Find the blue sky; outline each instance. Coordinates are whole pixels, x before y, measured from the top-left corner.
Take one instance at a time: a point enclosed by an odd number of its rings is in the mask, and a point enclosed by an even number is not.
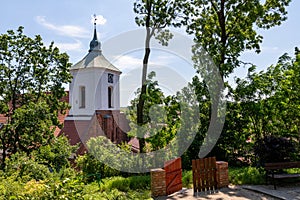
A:
[[[123,71],[125,85],[121,82],[121,91],[131,91],[121,99],[121,104],[126,105],[133,96],[133,92],[138,85],[140,75],[139,71],[143,54],[142,49],[135,51],[125,53],[117,59],[113,59],[115,55],[110,55],[110,48],[105,44],[113,44],[114,39],[136,29],[137,27],[134,21],[135,15],[132,10],[134,1],[118,0],[50,0],[29,0],[23,1],[17,0],[1,1],[0,24],[0,35],[10,29],[16,30],[21,25],[25,27],[24,31],[26,35],[33,36],[38,34],[42,36],[44,43],[48,44],[53,40],[60,50],[69,54],[71,63],[75,63],[84,57],[88,50],[93,31],[92,16],[95,12],[98,16],[98,24],[97,29],[99,38],[103,44],[104,55],[108,54],[108,58],[114,60],[113,63]],[[242,56],[243,60],[247,62],[251,62],[257,65],[259,70],[264,69],[272,64],[276,63],[279,56],[286,52],[292,55],[293,51],[296,46],[300,47],[300,0],[293,0],[288,9],[288,20],[279,27],[264,31],[258,31],[263,35],[264,39],[261,46],[262,52],[258,55],[252,52],[245,52]],[[189,81],[194,72],[191,66],[184,67],[185,60],[176,59],[169,54],[158,51],[151,56],[153,69],[163,69],[157,66],[172,66],[177,62],[176,70],[170,71],[158,70],[158,79],[165,80],[162,85],[166,90],[172,93],[173,88],[178,88],[175,84],[181,83],[177,77],[183,76],[183,82]],[[244,67],[236,70],[232,76],[244,76],[247,71]],[[174,83],[167,85],[167,81],[171,82],[170,76]],[[125,38],[124,43],[128,42]]]

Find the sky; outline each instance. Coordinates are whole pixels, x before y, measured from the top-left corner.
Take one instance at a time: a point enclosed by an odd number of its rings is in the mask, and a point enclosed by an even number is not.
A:
[[[70,57],[70,62],[74,64],[79,61],[87,54],[93,34],[93,15],[97,14],[97,27],[98,37],[102,44],[103,54],[117,67],[123,72],[121,76],[121,106],[125,106],[129,104],[130,99],[134,97],[134,91],[139,87],[143,53],[143,46],[144,34],[143,29],[139,29],[134,21],[135,15],[133,11],[133,5],[134,1],[118,0],[30,0],[23,1],[19,0],[12,0],[6,1],[2,0],[1,4],[0,21],[0,34],[6,33],[7,30],[15,30],[20,26],[24,26],[24,33],[29,36],[40,35],[47,46],[53,41],[59,47],[60,51],[68,53]],[[258,31],[264,38],[261,47],[262,52],[258,55],[250,51],[244,52],[241,58],[243,61],[253,63],[258,66],[258,71],[265,69],[272,64],[275,64],[278,58],[285,53],[292,55],[296,46],[300,47],[300,0],[293,0],[288,8],[288,19],[281,26],[270,29],[271,30]],[[155,44],[156,49],[152,52],[150,59],[150,67],[149,71],[156,70],[157,78],[164,92],[171,94],[187,84],[191,79],[195,72],[189,58],[189,54],[185,54],[182,48],[192,38],[184,35],[184,31],[179,30],[178,36],[184,44],[174,43],[170,44],[171,49],[164,49]],[[242,67],[234,71],[228,82],[232,82],[234,76],[243,77],[247,72],[247,68]]]

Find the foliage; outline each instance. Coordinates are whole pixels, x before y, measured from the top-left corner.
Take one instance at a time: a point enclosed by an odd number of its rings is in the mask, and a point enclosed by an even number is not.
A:
[[[189,87],[197,94],[199,103],[202,108],[200,111],[201,123],[194,142],[183,156],[183,160],[184,168],[190,169],[190,160],[197,156],[211,119],[213,103],[219,99],[212,99],[215,95],[209,95],[206,85],[213,85],[214,91],[221,94],[216,96],[221,100],[226,98],[229,104],[227,108],[225,125],[217,145],[212,151],[210,156],[216,156],[220,159],[236,162],[236,158],[242,156],[248,162],[253,159],[253,142],[256,138],[252,136],[255,129],[257,135],[262,132],[256,128],[256,124],[253,125],[253,113],[262,117],[265,115],[258,111],[258,109],[253,109],[253,105],[261,108],[262,106],[256,104],[257,97],[255,92],[252,93],[254,98],[246,102],[240,102],[243,100],[235,97],[245,95],[240,89],[234,90],[226,82],[225,84],[230,92],[235,91],[225,97],[221,95],[226,93],[220,88],[220,84],[212,77],[216,74],[220,73],[223,79],[229,76],[235,68],[245,65],[250,64],[249,74],[252,74],[255,68],[251,63],[245,63],[240,59],[240,55],[246,50],[253,50],[259,53],[261,43],[263,38],[257,33],[257,29],[267,29],[279,25],[286,20],[286,8],[289,4],[291,0],[284,0],[276,1],[268,0],[263,2],[258,0],[252,1],[242,1],[214,0],[213,1],[203,0],[198,1],[190,1],[190,4],[185,5],[187,10],[185,14],[189,16],[187,31],[189,34],[193,34],[196,44],[193,48],[193,59],[195,68],[204,80],[195,77],[192,83]],[[255,85],[247,90],[254,89],[263,90],[263,84],[259,89]],[[212,58],[213,62],[207,61],[207,53]],[[261,124],[265,124],[269,125],[268,121],[257,121]],[[265,107],[270,113],[276,110]],[[219,69],[217,70],[210,68],[215,65]],[[238,87],[244,85],[240,85],[238,80]],[[262,94],[262,99],[266,98]]]
[[[293,141],[283,137],[266,136],[266,137],[261,140],[257,141],[254,148],[254,153],[258,156],[259,162],[263,167],[264,162],[265,163],[270,162],[277,162],[292,161],[296,151],[296,146],[294,142]]]
[[[113,189],[117,189],[121,191],[126,192],[130,190],[149,190],[150,188],[150,176],[132,176],[127,178],[121,177],[115,177],[107,178],[103,180],[104,185],[101,185],[101,190],[104,191],[104,190],[109,191]]]
[[[53,178],[46,180],[31,180],[17,179],[16,175],[6,176],[2,172],[0,175],[0,199],[71,199],[151,199],[150,186],[150,176],[139,176],[126,178],[120,177],[107,178],[102,181],[100,187],[98,183],[94,182],[84,185],[78,177],[74,176],[67,177],[60,179]]]
[[[232,184],[236,184],[240,185],[247,184],[251,184],[256,185],[265,184],[265,174],[264,170],[260,168],[250,167],[242,167],[238,168],[229,168],[229,182]]]
[[[150,45],[150,40],[154,37],[164,46],[168,46],[168,41],[173,37],[172,33],[164,28],[172,26],[175,27],[180,27],[185,20],[181,18],[181,14],[183,6],[183,0],[170,1],[168,0],[136,0],[134,4],[134,11],[137,15],[135,19],[136,25],[145,27],[146,31],[145,48],[145,52],[143,62],[142,78],[141,89],[139,99],[137,106],[137,115],[136,121],[138,126],[142,126],[146,123],[148,123],[144,121],[144,107],[146,91],[146,84],[148,65],[151,50]],[[138,131],[140,135],[139,140],[140,151],[141,153],[145,152],[145,133],[143,129]]]
[[[146,92],[144,96],[144,124],[142,132],[146,133],[145,141],[147,142],[148,146],[148,151],[153,151],[164,148],[174,138],[179,127],[179,119],[178,115],[180,111],[180,106],[177,100],[174,96],[169,96],[165,97],[162,91],[158,86],[158,82],[153,80],[155,76],[155,72],[151,72],[148,76],[146,83]],[[131,130],[128,135],[141,137],[141,134],[137,131],[141,131],[141,127],[137,127],[137,124],[133,122],[135,122],[137,117],[136,113],[136,109],[139,101],[139,96],[142,90],[139,88],[136,93],[136,98],[132,100],[128,110],[131,123]]]
[[[46,180],[56,178],[55,175],[61,178],[70,177],[74,175],[74,170],[68,167],[70,166],[68,159],[71,155],[74,150],[74,147],[70,146],[66,137],[59,137],[53,139],[50,144],[41,147],[37,150],[33,151],[30,155],[25,154],[24,152],[13,154],[10,158],[6,158],[6,166],[5,171],[8,176],[14,175],[18,178],[20,178],[24,181],[29,181],[33,179],[38,181],[41,180]],[[59,173],[53,173],[57,171]]]
[[[63,84],[68,83],[71,77],[68,71],[70,65],[67,54],[59,52],[52,42],[49,47],[45,47],[40,36],[33,38],[28,37],[23,34],[23,27],[19,27],[16,32],[10,30],[5,34],[0,35],[0,112],[6,119],[6,124],[0,132],[0,137],[2,153],[2,169],[4,166],[4,160],[8,153],[15,153],[22,150],[28,154],[41,146],[46,145],[53,136],[53,127],[59,125],[57,117],[59,112],[63,112],[68,106],[66,102],[59,101],[65,94]]]
[[[193,186],[193,175],[191,170],[187,171],[183,171],[182,176],[182,184],[184,188],[192,188]]]
[[[82,174],[81,174],[83,182],[87,183],[95,181],[101,181],[103,178],[108,177],[115,176],[120,174],[120,172],[106,165],[97,159],[91,154],[90,153],[86,153],[85,155],[80,156],[76,159],[76,163],[77,167],[81,170]]]
[[[219,68],[220,72],[223,77],[227,77],[237,67],[244,63],[238,59],[241,53],[246,50],[255,50],[258,54],[260,51],[260,44],[262,41],[262,36],[257,33],[257,28],[268,29],[272,27],[277,26],[287,19],[286,14],[287,16],[286,6],[288,6],[291,0],[281,0],[279,1],[267,0],[263,2],[258,0],[251,1],[237,0],[239,1],[221,0],[196,0],[187,5],[187,13],[190,17],[190,21],[188,25],[187,32],[194,35],[195,41],[208,52],[212,57],[215,63]],[[198,65],[197,60],[200,58],[195,57],[196,65],[200,71],[206,69],[200,69],[204,66]],[[194,51],[195,55],[198,55],[197,51],[199,51],[198,47],[195,47]]]
[[[193,79],[192,83],[189,84],[188,87],[184,88],[180,93],[182,96],[187,97],[191,95],[194,91],[196,93],[197,103],[199,103],[198,108],[199,106],[199,124],[197,132],[195,137],[192,143],[187,150],[181,157],[182,157],[182,164],[183,169],[190,170],[192,166],[192,159],[196,159],[200,158],[198,156],[200,149],[208,130],[211,112],[211,106],[210,95],[207,87],[204,81],[199,79],[196,75]]]
[[[42,146],[38,149],[32,153],[33,156],[38,162],[43,164],[47,166],[52,170],[59,172],[61,168],[69,167],[70,163],[69,162],[69,158],[70,158],[72,154],[74,154],[77,148],[77,146],[72,146],[70,145],[67,137],[63,136],[58,136],[60,137],[55,137],[51,140],[49,144]]]
[[[232,100],[228,103],[226,121],[224,128],[218,143],[217,147],[225,152],[225,160],[236,162],[236,158],[241,157],[248,163],[254,164],[255,160],[253,149],[255,142],[264,140],[267,137],[285,137],[297,143],[296,152],[298,151],[300,124],[299,119],[300,115],[299,108],[300,103],[299,99],[300,90],[299,79],[300,75],[299,60],[299,51],[296,47],[294,59],[285,54],[279,58],[277,64],[271,66],[265,71],[255,72],[255,67],[249,68],[247,77],[244,79],[236,78],[237,88],[229,90],[228,98]]]
[[[5,170],[8,175],[14,175],[18,178],[20,178],[24,180],[24,181],[28,181],[32,179],[39,180],[45,180],[52,177],[52,174],[50,173],[50,169],[46,166],[37,162],[37,161],[29,157],[23,153],[17,153],[6,159],[6,166]]]

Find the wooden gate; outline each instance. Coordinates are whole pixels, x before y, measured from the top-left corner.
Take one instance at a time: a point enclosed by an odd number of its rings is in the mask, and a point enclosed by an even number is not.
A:
[[[217,185],[216,166],[216,158],[214,157],[208,157],[210,158],[205,158],[194,160],[192,160],[193,181],[194,192],[194,196],[197,192],[210,191],[214,191],[217,189]]]
[[[172,160],[165,163],[164,167],[166,180],[166,194],[169,195],[182,189],[182,173],[181,162],[181,158],[177,158],[177,159]]]

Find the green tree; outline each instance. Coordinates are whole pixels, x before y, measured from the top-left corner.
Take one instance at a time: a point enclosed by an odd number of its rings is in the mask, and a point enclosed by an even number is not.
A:
[[[246,50],[255,50],[258,54],[260,51],[260,44],[262,41],[263,37],[257,33],[257,29],[268,29],[272,27],[277,26],[287,19],[286,14],[287,16],[286,6],[288,6],[291,0],[277,0],[279,1],[269,0],[264,1],[256,0],[251,1],[243,0],[198,0],[196,1],[191,1],[191,3],[188,7],[188,10],[194,10],[191,12],[186,12],[191,15],[190,22],[188,25],[187,32],[194,35],[195,41],[209,53],[213,59],[215,63],[219,68],[222,77],[227,77],[237,67],[243,63],[239,58],[242,52]],[[196,56],[199,49],[195,48]],[[201,66],[196,67],[201,71]],[[200,59],[196,57],[195,59]]]
[[[225,99],[230,99],[233,97],[223,95],[224,91],[213,77],[215,73],[220,73],[223,79],[229,76],[235,68],[247,64],[240,59],[240,55],[246,50],[253,50],[258,54],[260,51],[260,45],[263,39],[256,31],[260,29],[269,29],[272,27],[280,25],[287,17],[286,7],[290,4],[290,0],[284,0],[276,1],[270,0],[262,1],[256,0],[252,1],[240,0],[235,1],[227,0],[201,0],[199,1],[191,1],[188,7],[190,18],[187,28],[187,32],[194,35],[194,39],[196,43],[193,49],[193,57],[194,65],[198,72],[203,78],[198,80],[194,79],[193,83],[197,96],[203,96],[210,101],[208,109],[200,110],[200,116],[206,116],[205,120],[202,120],[201,126],[196,137],[201,139],[211,120],[211,116],[218,116],[217,112],[212,112],[221,101]],[[241,137],[241,125],[247,126],[246,121],[242,118],[243,114],[239,113],[243,108],[238,104],[229,102],[225,125],[217,145],[212,154],[220,156],[223,160],[225,155],[235,149],[241,147],[241,144],[245,146],[250,146],[243,143],[231,144],[235,141],[247,140],[248,133]],[[207,54],[209,54],[218,70],[212,69],[207,59]],[[203,91],[199,85],[210,85],[209,95]],[[224,146],[232,148],[227,148],[224,152]],[[225,86],[231,90],[230,85]],[[250,69],[254,69],[252,63]],[[189,155],[194,155],[191,151]]]
[[[175,27],[179,27],[185,20],[181,16],[181,11],[183,7],[183,0],[144,0],[137,0],[134,4],[134,11],[137,15],[135,21],[138,26],[142,26],[146,28],[145,48],[145,52],[143,62],[142,79],[141,90],[139,99],[139,103],[137,105],[137,125],[142,126],[146,123],[144,120],[144,105],[145,101],[144,97],[146,93],[146,84],[148,64],[151,50],[150,46],[150,42],[153,37],[159,40],[162,45],[168,45],[168,41],[173,37],[169,30],[164,29],[171,26]],[[144,152],[145,143],[144,132],[140,130],[139,140],[140,152]]]
[[[58,136],[60,137],[54,137],[47,145],[43,146],[32,152],[32,156],[35,160],[41,164],[45,165],[54,171],[59,172],[61,169],[70,167],[69,159],[73,156],[74,156],[78,146],[71,146],[67,137],[63,136]]]
[[[285,54],[279,58],[278,63],[269,67],[266,71],[262,71],[258,73],[250,73],[246,80],[238,80],[239,85],[236,90],[236,94],[239,94],[238,99],[245,104],[251,102],[251,106],[245,107],[247,112],[252,116],[251,120],[253,125],[253,129],[255,132],[257,140],[269,135],[273,135],[299,138],[299,118],[300,114],[299,109],[299,78],[300,74],[299,69],[299,50],[296,48],[294,59]],[[255,110],[252,113],[251,110]]]
[[[229,104],[227,112],[226,124],[219,142],[219,147],[228,153],[231,158],[242,156],[246,157],[245,150],[253,159],[253,146],[255,142],[269,140],[268,138],[279,138],[284,137],[299,143],[300,126],[299,119],[300,115],[299,108],[299,92],[300,60],[299,51],[296,47],[295,58],[292,58],[286,54],[280,57],[277,64],[270,66],[266,71],[256,72],[254,67],[250,68],[246,79],[237,79],[237,85],[236,89],[230,91],[230,95],[232,100]]]
[[[66,102],[59,101],[65,94],[63,84],[69,83],[71,79],[69,72],[70,63],[68,62],[69,58],[66,53],[60,53],[58,48],[54,46],[53,41],[49,47],[45,47],[39,34],[33,38],[31,38],[23,34],[23,27],[19,27],[17,31],[10,30],[5,34],[0,35],[0,114],[6,118],[6,122],[0,133],[0,137],[2,153],[2,168],[5,164],[4,160],[8,153],[15,153],[19,151],[26,151],[27,153],[48,143],[49,139],[53,137],[53,133],[54,127],[60,125],[57,117],[59,112],[63,112],[68,106]]]
[[[149,146],[148,151],[157,150],[165,147],[175,136],[178,129],[180,125],[178,116],[180,112],[180,106],[175,96],[169,96],[165,97],[162,91],[158,86],[158,82],[153,80],[155,76],[155,72],[150,72],[146,81],[146,92],[144,95],[144,107],[143,114],[145,123],[142,127],[147,134],[145,139]],[[136,109],[139,102],[139,97],[141,93],[141,89],[139,88],[136,93],[136,98],[131,101],[131,105],[129,107],[129,115],[132,122],[136,121],[137,115]],[[141,130],[137,128],[135,123],[131,123],[131,130],[129,134],[132,136],[136,136],[138,134],[137,131]]]

